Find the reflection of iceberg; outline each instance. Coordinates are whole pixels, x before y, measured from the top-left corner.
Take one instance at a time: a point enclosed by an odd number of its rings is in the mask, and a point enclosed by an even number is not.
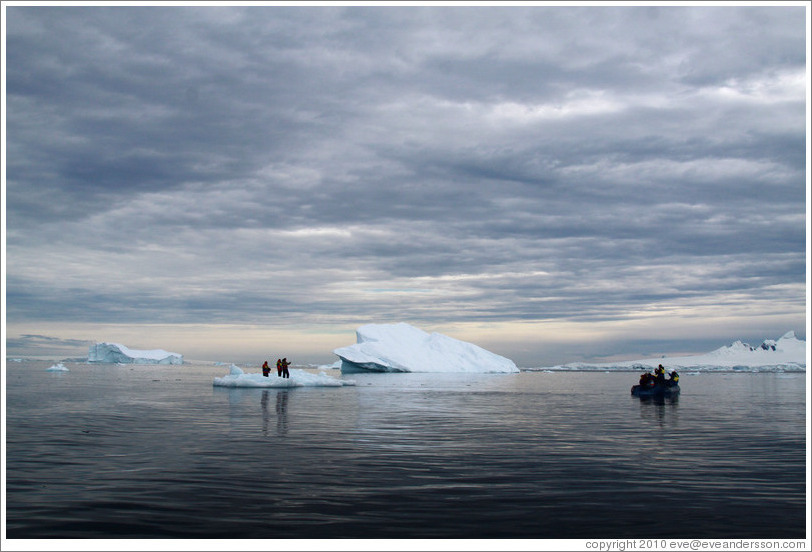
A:
[[[333,350],[342,362],[342,372],[414,372],[435,373],[439,372],[460,373],[515,373],[519,371],[512,361],[475,345],[437,333],[430,334],[405,323],[398,324],[368,324],[357,329],[357,344]]]
[[[356,385],[354,381],[343,380],[334,378],[323,373],[315,374],[295,369],[290,369],[290,378],[280,378],[276,376],[266,377],[258,373],[246,373],[240,368],[232,364],[228,375],[214,378],[213,385],[219,387],[262,388],[284,388],[310,386],[315,387],[338,387],[350,385]]]
[[[67,372],[70,370],[61,363],[58,363],[46,369],[46,371],[53,372]]]

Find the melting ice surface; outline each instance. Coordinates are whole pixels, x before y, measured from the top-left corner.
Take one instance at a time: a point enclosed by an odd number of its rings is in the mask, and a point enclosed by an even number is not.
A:
[[[357,329],[357,344],[333,350],[342,362],[342,371],[349,372],[371,371],[376,372],[450,372],[479,373],[515,373],[520,371],[512,361],[475,345],[437,333],[430,334],[408,324],[368,324]]]
[[[264,388],[283,388],[308,386],[317,387],[338,387],[355,385],[354,381],[334,378],[323,373],[315,374],[296,369],[290,369],[290,378],[281,378],[274,374],[268,377],[258,373],[246,373],[240,368],[232,364],[228,375],[214,378],[213,385],[219,387]]]

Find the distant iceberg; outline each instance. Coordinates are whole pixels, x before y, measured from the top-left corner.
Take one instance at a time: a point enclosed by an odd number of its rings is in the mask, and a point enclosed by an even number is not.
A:
[[[46,369],[46,371],[51,372],[66,372],[71,371],[61,363],[58,363]]]
[[[281,378],[274,374],[268,377],[258,373],[246,373],[240,368],[232,364],[228,375],[214,378],[213,386],[217,387],[252,388],[283,388],[308,386],[313,387],[332,387],[351,386],[355,385],[355,381],[337,379],[323,373],[315,374],[296,369],[290,369],[290,378]]]
[[[630,361],[594,364],[582,363],[573,363],[545,368],[543,370],[605,370],[609,369],[626,370],[644,370],[654,368],[661,364],[668,370],[676,369],[680,370],[713,371],[785,372],[802,372],[806,370],[806,342],[797,338],[792,330],[776,341],[769,339],[764,341],[758,346],[752,346],[739,340],[703,355],[654,358]]]
[[[155,364],[178,365],[183,364],[183,357],[181,354],[169,352],[162,350],[137,350],[131,349],[120,344],[106,343],[95,343],[89,347],[88,358],[88,362],[95,363],[148,364]]]
[[[454,372],[477,373],[515,373],[519,371],[513,361],[486,350],[478,346],[437,333],[431,334],[405,323],[397,324],[373,324],[362,326],[356,331],[357,344],[336,349],[333,352],[342,360],[341,370],[347,372]]]

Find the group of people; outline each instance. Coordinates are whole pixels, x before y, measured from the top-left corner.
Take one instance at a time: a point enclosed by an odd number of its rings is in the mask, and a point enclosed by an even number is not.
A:
[[[641,387],[653,387],[657,385],[672,386],[677,384],[679,380],[679,376],[675,369],[670,374],[667,380],[665,376],[665,369],[661,363],[655,370],[653,374],[649,372],[643,373],[640,377],[639,383]]]
[[[290,374],[288,368],[291,363],[285,358],[277,360],[277,373],[278,377],[289,378]],[[262,366],[262,372],[264,377],[269,377],[271,369],[267,361],[266,360]]]

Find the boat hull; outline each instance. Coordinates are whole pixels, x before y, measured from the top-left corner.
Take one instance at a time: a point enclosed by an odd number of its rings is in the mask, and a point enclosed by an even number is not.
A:
[[[674,385],[656,385],[652,387],[645,387],[638,385],[634,385],[631,389],[631,395],[641,397],[672,397],[678,395],[680,392],[680,386],[676,384]]]

